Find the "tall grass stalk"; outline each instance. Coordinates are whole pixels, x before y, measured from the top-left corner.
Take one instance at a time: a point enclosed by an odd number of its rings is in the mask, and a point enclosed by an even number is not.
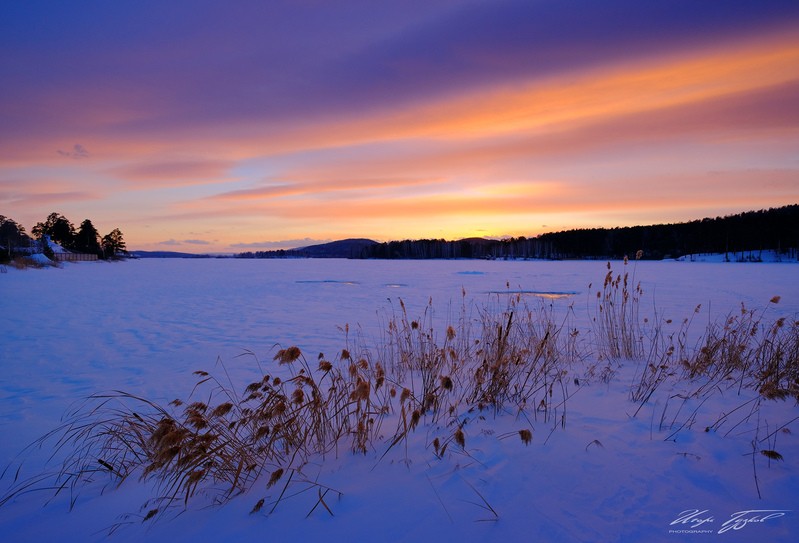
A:
[[[601,291],[595,292],[596,304],[592,320],[597,341],[596,349],[599,355],[613,359],[641,359],[644,354],[644,338],[639,315],[640,302],[643,292],[640,282],[636,284],[634,267],[631,275],[628,268],[629,262],[626,256],[623,263],[624,269],[623,273],[615,274],[609,262]],[[640,250],[636,257],[640,259]]]

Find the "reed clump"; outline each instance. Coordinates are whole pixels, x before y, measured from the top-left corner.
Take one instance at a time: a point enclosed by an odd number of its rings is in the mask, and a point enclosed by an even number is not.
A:
[[[40,269],[48,267],[61,267],[58,262],[46,260],[41,260],[27,256],[16,256],[4,264],[18,270],[23,270],[31,268],[36,269]]]
[[[766,399],[785,399],[792,397],[799,402],[799,321],[780,317],[773,321],[767,320],[765,315],[768,308],[758,311],[748,309],[742,304],[738,313],[728,315],[722,323],[710,323],[694,354],[683,362],[683,369],[688,379],[703,378],[706,387],[723,385],[736,387],[739,391],[745,388],[756,389]],[[780,297],[774,296],[769,302],[769,306],[779,304]]]
[[[614,273],[610,263],[607,263],[607,272],[604,278],[602,290],[595,293],[596,303],[592,321],[597,340],[596,348],[600,356],[616,359],[620,358],[633,359],[641,358],[644,353],[644,339],[639,312],[640,302],[644,292],[640,282],[635,283],[635,269],[629,270],[629,261],[626,256],[623,262],[624,272]],[[636,260],[641,258],[638,252]]]

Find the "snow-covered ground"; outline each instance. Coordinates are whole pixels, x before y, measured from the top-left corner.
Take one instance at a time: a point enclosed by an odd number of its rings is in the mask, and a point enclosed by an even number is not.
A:
[[[754,250],[750,251],[744,251],[723,253],[701,254],[684,255],[675,260],[686,262],[731,262],[742,263],[746,262],[769,263],[797,263],[797,254],[795,250],[784,253],[771,250]]]
[[[234,541],[268,539],[315,541],[715,541],[795,541],[799,539],[799,412],[794,401],[763,401],[755,412],[752,392],[722,389],[703,400],[683,398],[692,386],[672,380],[660,387],[641,410],[628,397],[638,363],[623,360],[610,381],[584,379],[585,368],[599,361],[586,359],[585,366],[570,369],[578,381],[567,404],[564,427],[541,419],[534,412],[478,415],[468,424],[465,449],[453,447],[439,460],[427,441],[435,430],[423,421],[403,451],[379,443],[364,456],[345,451],[312,461],[303,471],[314,482],[295,482],[274,512],[249,513],[260,497],[274,503],[283,485],[266,488],[266,480],[222,507],[208,507],[201,498],[176,517],[142,522],[149,486],[132,480],[82,493],[71,512],[66,492],[49,502],[52,491],[25,493],[0,507],[0,527],[3,541],[101,541],[116,524],[111,541]],[[588,331],[594,293],[607,273],[606,262],[268,260],[157,260],[71,264],[39,270],[10,270],[0,276],[0,463],[11,466],[0,480],[0,496],[17,480],[41,473],[51,450],[29,450],[18,456],[25,446],[57,426],[63,414],[90,394],[118,389],[163,403],[188,396],[195,381],[194,370],[225,374],[240,388],[259,376],[258,365],[271,367],[277,348],[297,345],[312,363],[320,351],[330,356],[360,339],[369,346],[379,343],[386,321],[403,300],[411,317],[422,314],[432,297],[435,324],[444,327],[457,316],[464,301],[471,307],[501,307],[508,293],[521,293],[528,304],[547,304],[572,327]],[[742,306],[763,311],[765,320],[799,319],[799,266],[783,263],[641,262],[626,267],[644,289],[640,318],[683,320],[702,307],[692,326],[695,334]],[[783,461],[752,454],[752,441],[775,432],[759,446],[780,452]],[[324,499],[332,513],[317,505],[319,484],[334,490]],[[532,428],[533,442],[526,446],[518,437],[519,428]],[[727,415],[717,432],[703,431]],[[624,271],[621,261],[612,263],[616,272]]]

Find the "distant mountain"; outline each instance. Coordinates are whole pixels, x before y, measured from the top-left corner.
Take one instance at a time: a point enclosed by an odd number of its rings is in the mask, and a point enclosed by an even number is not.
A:
[[[137,250],[135,251],[130,251],[129,254],[134,257],[139,258],[211,258],[211,255],[203,254],[198,254],[168,251],[145,251]]]
[[[531,238],[524,237],[493,239],[474,237],[451,241],[440,239],[395,240],[381,243],[363,238],[348,239],[293,249],[242,253],[235,256],[244,258],[452,259],[598,259],[621,258],[625,256],[659,260],[669,258],[677,259],[690,255],[722,254],[725,261],[762,261],[772,251],[779,260],[796,261],[799,245],[799,204],[679,223],[626,227],[580,229],[542,234]]]
[[[373,240],[361,238],[351,238],[294,249],[294,251],[302,253],[308,257],[321,258],[360,258],[363,248],[368,248],[379,243]]]
[[[680,258],[686,255],[723,254],[725,261],[762,261],[764,251],[775,251],[784,260],[795,260],[799,242],[799,204],[681,223],[626,227],[581,229],[542,234],[531,238],[522,237],[494,240],[482,238],[469,238],[453,241],[430,239],[391,241],[363,248],[362,258],[394,259],[504,258],[513,259],[601,259],[639,256],[646,259]]]
[[[361,238],[351,238],[332,242],[285,250],[285,249],[265,251],[247,252],[236,255],[237,258],[351,258],[355,259],[360,258],[364,258],[371,248],[379,243],[373,240]]]

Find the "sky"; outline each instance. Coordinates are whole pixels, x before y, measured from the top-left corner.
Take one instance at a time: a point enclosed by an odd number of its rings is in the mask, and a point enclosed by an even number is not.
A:
[[[799,1],[761,0],[723,2],[612,0],[408,0],[393,3],[370,0],[170,1],[48,1],[0,2],[0,212],[29,229],[55,211],[78,225],[88,217],[102,234],[119,227],[130,249],[224,253],[294,247],[353,237],[379,239],[529,236],[566,229],[677,222],[799,203]]]

